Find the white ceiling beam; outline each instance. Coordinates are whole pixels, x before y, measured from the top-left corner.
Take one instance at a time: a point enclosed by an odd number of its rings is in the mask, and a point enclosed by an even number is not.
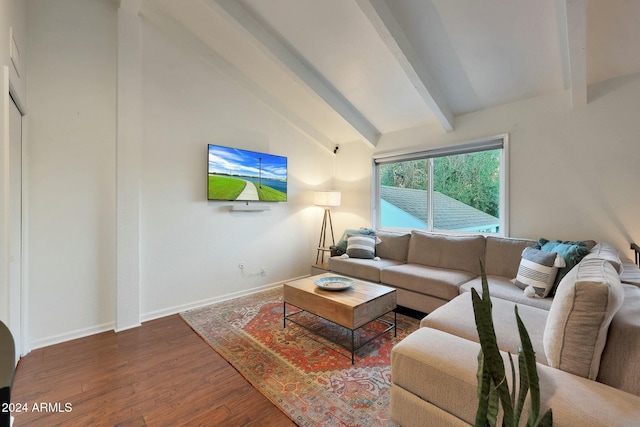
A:
[[[332,153],[337,143],[303,119],[297,114],[262,88],[244,73],[179,23],[172,18],[168,17],[154,8],[146,8],[141,12],[145,18],[166,33],[180,45],[190,49],[208,65],[226,77],[236,82],[239,87],[262,102],[268,108],[286,121],[303,134]]]
[[[572,100],[572,106],[577,107],[586,105],[588,101],[587,94],[587,75],[586,52],[586,0],[565,0],[568,48],[569,64],[569,71]]]
[[[454,117],[443,95],[410,43],[401,27],[389,9],[384,0],[357,0],[358,5],[370,21],[382,39],[399,63],[411,82],[433,113],[444,130],[448,132],[453,131]]]
[[[292,77],[305,86],[309,88],[322,99],[348,123],[362,138],[366,142],[375,147],[380,137],[380,132],[332,85],[310,64],[296,51],[272,30],[266,27],[253,16],[249,11],[236,1],[232,0],[206,0],[210,7],[231,22],[235,21],[239,25],[239,29],[244,30],[254,44],[289,71]]]

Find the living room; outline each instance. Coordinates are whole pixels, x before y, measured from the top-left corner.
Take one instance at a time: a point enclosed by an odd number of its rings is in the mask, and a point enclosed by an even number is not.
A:
[[[315,255],[322,210],[313,204],[314,189],[336,189],[342,191],[342,205],[332,209],[334,231],[372,225],[372,156],[382,153],[406,152],[460,144],[500,134],[509,134],[509,235],[515,237],[607,241],[629,257],[629,242],[640,241],[637,197],[640,121],[640,55],[632,42],[638,30],[627,29],[616,36],[628,62],[619,65],[620,72],[610,79],[591,74],[583,83],[588,103],[573,105],[577,87],[568,82],[568,57],[559,57],[565,43],[554,24],[555,50],[529,56],[531,64],[553,55],[553,84],[494,105],[455,115],[452,131],[446,132],[440,122],[429,121],[382,133],[375,144],[365,140],[340,118],[328,117],[324,129],[309,111],[302,112],[313,125],[297,123],[285,103],[255,82],[258,76],[240,68],[222,42],[215,51],[164,13],[172,2],[144,1],[132,25],[116,1],[34,1],[2,0],[0,30],[4,41],[13,30],[21,58],[21,74],[15,76],[5,42],[2,46],[2,61],[10,69],[5,81],[23,108],[22,319],[19,347],[22,353],[110,330],[121,331],[138,327],[141,323],[269,287],[308,274]],[[206,201],[206,144],[216,144],[286,156],[288,160],[288,201],[270,204],[268,211],[230,212],[231,203]],[[141,39],[133,60],[120,56],[130,34],[119,32],[119,27],[135,30]],[[639,16],[637,6],[613,3],[611,16]],[[229,40],[226,47],[243,46],[245,55],[266,55],[249,42]],[[587,71],[596,69],[603,55],[587,57]],[[313,134],[316,126],[328,135],[353,135],[343,140]],[[524,65],[516,74],[525,83],[532,77]],[[308,96],[308,92],[290,85],[291,97]],[[2,278],[3,300],[9,302],[7,278]],[[11,311],[8,302],[0,311],[4,321]],[[9,265],[9,255],[2,252],[2,267]],[[234,27],[233,21],[214,21],[221,26]],[[586,38],[600,54],[598,41]],[[514,82],[501,91],[518,90]],[[6,225],[0,238],[6,243]],[[135,2],[121,2],[135,8]]]

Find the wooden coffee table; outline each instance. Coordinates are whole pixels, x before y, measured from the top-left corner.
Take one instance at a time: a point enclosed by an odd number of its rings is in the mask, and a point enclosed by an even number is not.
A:
[[[339,291],[322,289],[315,285],[314,280],[321,278],[339,276],[333,273],[324,274],[308,277],[285,283],[283,288],[284,302],[283,328],[288,320],[315,333],[319,332],[300,323],[295,320],[296,315],[306,311],[343,327],[351,331],[351,362],[355,363],[355,351],[392,329],[396,336],[396,289],[354,278],[355,285],[349,289]],[[356,347],[354,336],[356,330],[375,320],[382,322],[388,325],[383,331]],[[393,310],[394,316],[393,322],[380,318]],[[292,313],[287,313],[286,307],[287,303],[300,309]]]

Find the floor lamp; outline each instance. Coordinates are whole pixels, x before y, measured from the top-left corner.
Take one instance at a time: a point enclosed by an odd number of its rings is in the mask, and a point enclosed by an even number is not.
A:
[[[332,190],[325,191],[323,190],[316,190],[314,193],[314,204],[325,208],[320,234],[317,250],[316,265],[320,265],[324,264],[324,252],[329,252],[330,248],[326,245],[327,223],[331,234],[331,245],[335,245],[335,241],[331,218],[330,207],[335,207],[340,206],[341,200],[341,192]]]

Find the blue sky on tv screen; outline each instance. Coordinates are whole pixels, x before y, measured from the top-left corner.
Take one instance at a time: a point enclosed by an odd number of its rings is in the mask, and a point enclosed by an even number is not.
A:
[[[260,176],[260,168],[262,178],[281,180],[286,180],[287,176],[287,158],[282,156],[278,156],[265,153],[261,153],[221,146],[209,145],[208,160],[208,173],[255,177]]]

